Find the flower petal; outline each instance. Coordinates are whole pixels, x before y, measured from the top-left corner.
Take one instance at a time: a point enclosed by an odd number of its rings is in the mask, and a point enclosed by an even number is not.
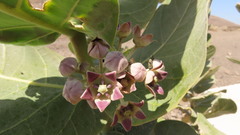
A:
[[[135,114],[135,117],[142,120],[146,118],[145,114],[141,111],[137,111]]]
[[[143,100],[138,103],[133,103],[134,105],[138,107],[142,107],[144,104],[144,100]]]
[[[97,107],[100,111],[101,112],[103,112],[107,106],[111,103],[111,100],[104,100],[96,99],[94,100]]]
[[[100,75],[100,74],[93,72],[87,72],[88,83],[89,81],[90,83],[97,79]]]
[[[93,100],[93,97],[91,92],[89,88],[87,88],[81,96],[80,98],[82,99],[89,100]]]
[[[158,94],[163,95],[164,93],[164,91],[162,87],[158,85],[156,85],[154,89],[154,92],[155,90]]]
[[[130,93],[137,90],[135,83],[131,85],[130,89]]]
[[[117,86],[113,91],[112,95],[111,96],[111,100],[115,101],[114,100],[122,99],[124,97],[121,92],[119,88]]]
[[[116,72],[114,70],[113,72],[109,72],[104,74],[107,78],[113,81],[116,81]]]
[[[132,126],[132,120],[127,118],[128,119],[124,119],[121,123],[121,124],[125,130],[126,131],[130,131]]]
[[[118,115],[116,114],[114,114],[114,116],[113,120],[111,124],[111,126],[115,126],[117,124],[118,120]]]
[[[97,109],[97,107],[94,101],[92,100],[86,100],[89,106],[93,109]]]
[[[148,85],[145,85],[146,88],[152,93],[155,98],[156,96],[156,94],[153,88]]]
[[[135,117],[139,119],[145,119],[146,118],[145,114],[141,111],[140,110],[135,113]]]
[[[152,71],[147,71],[145,82],[145,84],[150,84],[152,82],[155,75],[156,74]]]

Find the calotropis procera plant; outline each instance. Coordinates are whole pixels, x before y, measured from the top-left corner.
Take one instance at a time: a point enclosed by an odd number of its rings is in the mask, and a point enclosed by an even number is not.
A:
[[[159,0],[47,0],[41,8],[35,9],[28,0],[0,0],[0,39],[1,43],[0,50],[0,108],[0,135],[10,135],[15,134],[22,135],[31,134],[38,135],[42,134],[55,135],[93,135],[124,131],[117,125],[121,125],[130,134],[149,134],[157,129],[152,126],[143,131],[136,127],[155,120],[174,108],[189,89],[195,84],[202,72],[206,58],[207,23],[209,0],[166,0],[159,6]],[[70,42],[69,46],[75,57],[64,58],[41,45],[46,45],[52,43],[62,34],[67,36]],[[132,39],[130,44],[124,44]]]

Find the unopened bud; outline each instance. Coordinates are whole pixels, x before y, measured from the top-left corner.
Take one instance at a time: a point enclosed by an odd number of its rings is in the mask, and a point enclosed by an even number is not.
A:
[[[150,42],[151,44],[153,40],[151,39],[153,39],[153,35],[151,34],[147,34],[140,37],[137,37],[133,38],[133,41],[137,48],[138,47],[144,47],[150,44]]]
[[[144,81],[144,80],[146,76],[146,68],[140,63],[133,63],[132,65],[131,63],[130,69],[131,75],[134,76],[134,77],[137,82],[141,82]]]
[[[105,59],[104,66],[111,71],[117,71],[115,72],[119,73],[125,70],[125,67],[126,69],[128,65],[128,61],[121,52],[115,51],[111,52],[109,52],[106,57]]]
[[[77,104],[81,99],[80,97],[83,93],[85,89],[81,81],[73,78],[68,78],[64,86],[63,92],[62,94],[65,99],[72,104]]]
[[[89,56],[90,56],[97,59],[101,59],[105,57],[108,52],[109,48],[109,45],[104,40],[97,38],[95,39],[89,44],[88,48],[88,52]]]
[[[152,44],[153,35],[151,34],[141,35],[141,30],[139,26],[138,25],[134,27],[133,34],[133,41],[136,47],[144,47],[150,44],[151,42]]]
[[[121,24],[118,29],[117,34],[119,38],[125,38],[130,35],[131,31],[131,22],[126,22],[122,24]]]
[[[77,68],[78,64],[76,59],[72,57],[68,57],[64,59],[63,59],[60,64],[59,66],[59,70],[62,75],[65,76],[69,76],[75,72]]]
[[[133,30],[133,37],[136,38],[141,36],[141,30],[139,26],[137,25],[136,25]]]

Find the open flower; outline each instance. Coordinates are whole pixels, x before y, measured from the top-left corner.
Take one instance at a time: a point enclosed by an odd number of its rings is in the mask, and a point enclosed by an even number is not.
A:
[[[140,119],[145,119],[146,117],[144,113],[143,112],[140,107],[142,107],[144,103],[143,99],[142,101],[138,103],[130,102],[129,102],[125,105],[120,105],[116,110],[114,116],[113,121],[111,125],[112,126],[117,125],[115,124],[120,123],[126,131],[130,131],[132,126],[132,117],[134,117]]]
[[[107,73],[101,74],[100,74],[93,72],[87,72],[87,75],[88,87],[84,92],[81,97],[81,99],[92,100],[94,100],[94,102],[99,110],[101,111],[99,112],[103,112],[107,106],[111,103],[111,100],[118,100],[122,98],[123,98],[123,96],[117,84],[116,76],[116,72],[115,71]]]
[[[138,25],[134,27],[133,34],[133,41],[137,48],[138,47],[144,47],[150,44],[151,43],[152,43],[153,36],[154,35],[150,34],[141,35],[141,30],[139,26]]]
[[[72,104],[77,104],[81,99],[80,97],[83,93],[85,89],[84,86],[81,81],[76,79],[72,78],[69,77],[66,82],[64,86],[63,92],[62,94],[65,99]]]
[[[111,52],[109,52],[106,57],[104,63],[104,65],[108,70],[113,71],[117,71],[115,72],[119,73],[125,70],[125,67],[126,69],[128,65],[128,61],[121,52],[115,51]]]
[[[64,58],[61,62],[59,66],[59,70],[62,75],[65,76],[69,76],[75,72],[77,68],[78,64],[76,59],[72,57],[66,57],[68,58]]]
[[[134,78],[130,73],[126,72],[124,76],[123,74],[123,78],[121,75],[122,78],[118,78],[117,80],[121,85],[121,92],[124,94],[128,94],[134,91],[136,91],[135,80]]]
[[[145,85],[148,90],[156,97],[156,93],[162,95],[164,94],[164,92],[162,88],[157,82],[158,82],[166,78],[167,74],[167,72],[165,71],[163,71],[164,66],[162,61],[158,60],[154,59],[156,60],[153,60],[152,65],[153,68],[151,70],[147,71],[146,77],[145,80]]]

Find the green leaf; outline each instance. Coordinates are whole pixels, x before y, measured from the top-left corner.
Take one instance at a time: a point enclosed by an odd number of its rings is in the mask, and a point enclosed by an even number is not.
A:
[[[197,134],[193,128],[187,124],[183,122],[179,121],[171,120],[168,120],[161,122],[156,125],[154,129],[155,135],[197,135]]]
[[[216,47],[213,45],[211,45],[207,47],[207,60],[211,58],[215,53],[216,51]]]
[[[116,131],[122,133],[124,135],[154,135],[153,130],[154,130],[154,126],[158,123],[155,121],[151,121],[153,122],[149,122],[139,126],[133,126],[131,130],[127,132],[123,129],[123,127],[119,124],[113,128],[113,131]]]
[[[134,25],[133,26],[137,24],[142,27],[143,27],[147,24],[154,14],[156,10],[157,6],[158,0],[140,0],[142,1],[136,0],[119,0],[120,6],[120,17],[119,24],[121,24],[125,22],[130,22]]]
[[[207,121],[207,120],[204,116],[203,114],[199,113],[198,112],[197,121],[196,119],[196,124],[198,125],[200,132],[201,135],[224,135],[224,133],[223,133],[217,129]]]
[[[153,98],[149,92],[143,85],[139,84],[137,86],[138,90],[127,96],[126,95],[126,100],[139,101],[143,99],[146,100],[145,104],[142,109],[147,116],[146,120],[135,120],[134,123],[136,125],[151,121],[163,115],[168,111],[176,107],[178,103],[186,93],[195,83],[198,79],[202,72],[205,62],[206,58],[207,30],[208,0],[188,0],[182,1],[176,0],[172,0],[171,5],[161,5],[147,27],[145,33],[152,33],[154,36],[154,42],[145,48],[139,49],[134,53],[133,57],[136,61],[140,61],[146,64],[148,61],[148,59],[152,57],[163,60],[166,68],[165,69],[168,73],[168,77],[159,84],[163,87],[165,93],[162,97],[160,94],[157,98]]]
[[[20,45],[39,45],[48,44],[53,42],[58,38],[59,34],[55,32],[42,28],[30,22],[27,22],[20,19],[6,14],[2,12],[1,13],[1,8],[0,11],[0,19],[1,17],[0,26],[0,42],[11,44]],[[1,1],[0,3],[1,5]]]
[[[105,39],[108,43],[112,45],[114,40],[118,23],[119,9],[118,4],[118,0],[91,0],[93,1],[85,0],[80,0],[80,7],[76,9],[78,14],[71,22],[75,28],[75,29],[85,33],[88,34],[92,35]],[[83,29],[78,27],[81,26],[81,25],[86,28]],[[80,24],[82,20],[83,24]],[[84,29],[88,29],[85,32]],[[78,19],[80,19],[80,23],[79,21]],[[87,7],[87,8],[84,7],[88,6]]]
[[[191,99],[191,107],[196,111],[204,114],[205,117],[210,118],[215,117],[226,114],[235,113],[236,113],[237,109],[237,107],[234,101],[230,99],[222,98],[220,97],[220,93],[221,92],[225,92],[224,91],[220,91],[220,92],[214,93],[205,94],[195,97]]]
[[[74,106],[67,102],[62,96],[62,89],[66,79],[61,77],[58,71],[58,66],[62,57],[44,47],[31,47],[27,46],[23,47],[0,44],[0,85],[1,83],[0,92],[0,135],[29,135],[27,134],[42,135],[84,135],[88,134],[95,135],[104,127],[100,120],[105,118],[104,114],[100,114],[98,110],[92,110],[85,101],[81,101],[79,104]]]
[[[22,24],[19,26],[25,26],[25,25],[29,26],[41,27],[52,31],[71,36],[76,33],[70,25],[71,18],[82,18],[86,21],[86,25],[92,29],[98,35],[106,40],[110,43],[113,42],[118,20],[118,5],[117,0],[90,0],[92,1],[86,0],[51,0],[47,1],[44,5],[43,10],[37,10],[32,8],[27,0],[2,0],[0,3],[0,13],[8,17],[12,17],[12,20],[20,20]]]
[[[215,79],[213,75],[218,71],[219,67],[215,67],[215,68],[210,69],[205,72],[201,77],[198,82],[191,90],[192,91],[193,91],[197,93],[201,93],[209,89],[214,83]]]
[[[239,64],[240,64],[240,60],[234,58],[228,57],[227,58],[228,60],[234,63]]]

